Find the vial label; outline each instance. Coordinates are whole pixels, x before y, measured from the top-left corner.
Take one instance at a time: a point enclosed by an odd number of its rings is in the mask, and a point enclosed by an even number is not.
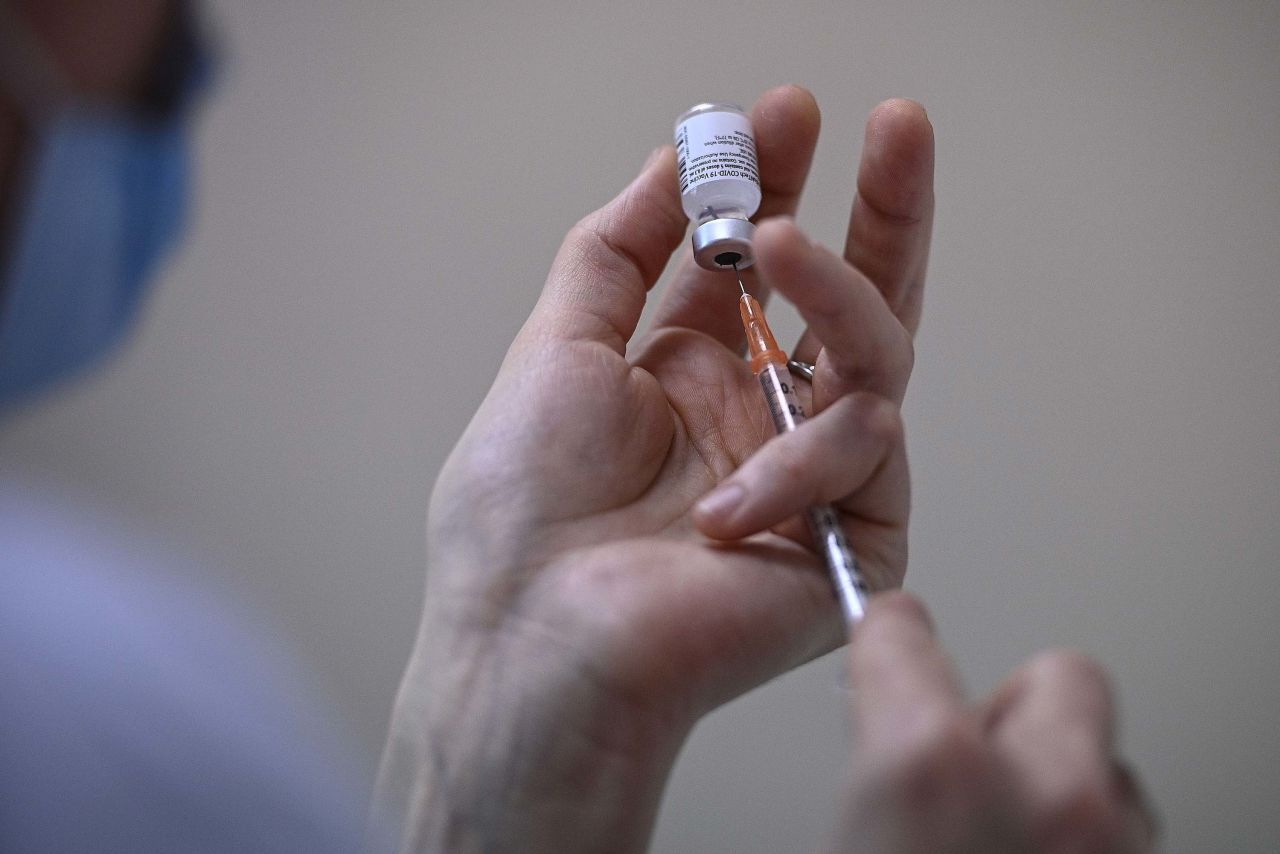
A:
[[[736,113],[716,111],[696,114],[684,121],[677,130],[675,138],[681,194],[686,194],[708,181],[728,179],[749,180],[759,187],[760,182],[757,157],[748,117]]]

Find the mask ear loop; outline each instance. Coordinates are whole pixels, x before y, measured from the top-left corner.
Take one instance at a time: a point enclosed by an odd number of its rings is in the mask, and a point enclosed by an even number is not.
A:
[[[14,8],[9,0],[0,0],[0,85],[16,103],[24,119],[34,124],[46,121],[76,100],[76,90],[47,47],[33,31],[28,21]]]

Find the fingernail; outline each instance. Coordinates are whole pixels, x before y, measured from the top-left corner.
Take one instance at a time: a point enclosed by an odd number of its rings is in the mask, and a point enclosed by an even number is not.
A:
[[[733,514],[745,497],[745,490],[742,485],[735,483],[722,484],[722,485],[701,499],[698,503],[696,509],[699,515],[725,520]]]
[[[659,146],[652,151],[648,156],[642,168],[642,172],[646,170],[654,164],[661,156],[666,146]]]

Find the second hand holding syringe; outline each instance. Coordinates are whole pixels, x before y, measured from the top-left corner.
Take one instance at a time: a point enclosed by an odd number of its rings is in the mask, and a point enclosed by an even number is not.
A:
[[[805,413],[796,393],[785,354],[778,346],[758,301],[747,292],[739,276],[738,283],[742,293],[739,308],[746,335],[752,370],[759,379],[777,434],[794,431],[805,419]],[[815,544],[828,568],[847,626],[851,626],[864,616],[868,589],[859,569],[855,555],[842,528],[837,510],[830,504],[819,504],[807,508],[805,515]]]

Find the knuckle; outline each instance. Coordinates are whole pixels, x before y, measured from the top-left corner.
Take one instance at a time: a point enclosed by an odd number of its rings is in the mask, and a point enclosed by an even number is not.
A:
[[[897,590],[877,595],[874,599],[868,621],[890,619],[902,620],[919,623],[932,627],[932,619],[926,607],[919,598],[905,591]],[[855,645],[855,650],[860,649]]]
[[[1066,791],[1044,810],[1039,820],[1036,835],[1046,848],[1107,852],[1118,849],[1126,834],[1126,824],[1123,806],[1106,780],[1098,779],[1081,783]]]
[[[975,806],[986,798],[995,783],[996,767],[990,751],[977,728],[962,716],[950,716],[930,727],[905,749],[889,771],[887,781],[897,800],[912,810],[927,812],[942,809],[950,811],[968,804]]]
[[[1039,653],[1029,664],[1029,673],[1034,679],[1077,686],[1083,689],[1092,691],[1110,704],[1112,690],[1110,677],[1105,668],[1097,660],[1078,650],[1070,649],[1057,649]]]
[[[564,240],[565,247],[569,249],[577,256],[585,259],[593,250],[601,248],[598,229],[598,214],[592,213],[575,223],[568,232]]]
[[[772,471],[768,479],[776,479],[784,483],[796,485],[806,484],[811,478],[809,465],[801,448],[794,442],[786,442],[778,441],[776,447],[769,464]]]
[[[896,405],[886,398],[866,391],[854,396],[852,401],[854,426],[856,434],[873,437],[891,446],[901,442],[904,437],[904,427],[900,411]]]
[[[911,375],[914,369],[915,359],[915,346],[914,341],[910,334],[904,328],[901,341],[897,348],[896,369],[897,375],[901,377],[904,383]]]
[[[602,275],[609,279],[624,279],[642,268],[640,261],[628,247],[611,232],[604,211],[597,211],[581,220],[572,227],[566,238],[566,242],[571,248],[575,263],[597,275]]]

